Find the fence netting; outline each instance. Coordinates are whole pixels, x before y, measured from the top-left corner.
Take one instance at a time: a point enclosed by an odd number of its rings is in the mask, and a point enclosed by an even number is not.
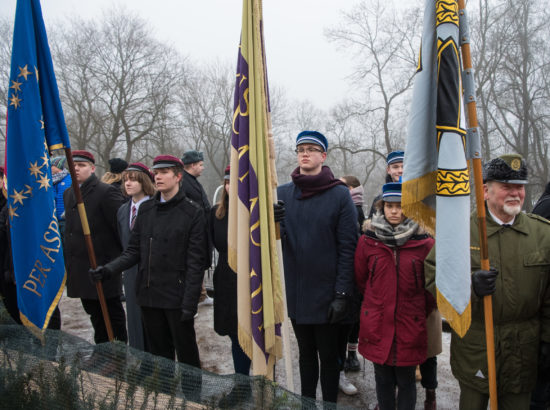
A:
[[[230,409],[307,409],[336,408],[330,404],[318,402],[296,395],[263,377],[248,377],[241,375],[218,375],[136,350],[118,342],[93,345],[80,338],[61,331],[49,330],[45,332],[43,343],[22,326],[15,324],[0,301],[0,409],[64,409]]]

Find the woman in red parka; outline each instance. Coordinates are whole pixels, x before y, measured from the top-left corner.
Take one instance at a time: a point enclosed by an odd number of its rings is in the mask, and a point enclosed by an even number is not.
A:
[[[361,311],[360,324],[359,353],[374,363],[377,399],[380,410],[395,409],[396,402],[395,389],[398,388],[397,409],[414,409],[416,401],[415,368],[426,360],[427,341],[426,318],[435,306],[434,298],[425,291],[423,262],[435,241],[421,230],[417,224],[403,215],[401,208],[401,183],[392,182],[384,185],[382,198],[377,205],[377,211],[365,225],[364,233],[359,240],[355,256],[355,275],[357,286],[364,296]]]

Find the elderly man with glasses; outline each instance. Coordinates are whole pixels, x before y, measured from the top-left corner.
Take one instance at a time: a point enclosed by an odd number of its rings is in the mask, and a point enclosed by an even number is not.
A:
[[[303,396],[315,398],[319,372],[319,359],[321,366],[320,375],[323,401],[336,402],[338,391],[340,367],[338,356],[338,339],[341,321],[348,316],[348,300],[354,288],[354,255],[358,231],[356,210],[348,190],[343,182],[335,178],[329,167],[323,165],[327,157],[328,142],[324,135],[316,131],[303,131],[297,136],[296,147],[298,166],[291,174],[292,182],[278,187],[278,198],[284,202],[285,212],[281,225],[288,313],[292,323],[299,347],[299,362],[302,392]]]

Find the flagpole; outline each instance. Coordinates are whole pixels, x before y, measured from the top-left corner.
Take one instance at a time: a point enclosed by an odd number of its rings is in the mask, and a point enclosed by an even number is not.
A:
[[[471,131],[471,136],[479,141],[478,125],[475,96],[473,84],[473,74],[469,39],[468,25],[465,2],[464,0],[458,0],[460,23],[460,37],[463,65],[463,81],[472,85],[469,96],[465,91],[468,126]],[[490,270],[490,265],[488,251],[485,204],[484,199],[481,154],[479,144],[474,144],[477,148],[476,152],[472,152],[471,164],[474,172],[474,178],[476,198],[476,203],[480,241],[480,258],[482,270]],[[498,410],[496,374],[492,298],[491,294],[483,297],[487,351],[490,406],[491,410]]]
[[[79,185],[76,178],[71,148],[64,148],[72,181],[72,185],[76,200],[78,212],[79,212],[85,242],[89,258],[91,268],[93,269],[97,268],[97,263],[89,226],[87,217]],[[109,314],[106,303],[101,281],[95,281],[96,288],[109,340],[111,343],[114,339],[113,332]]]
[[[295,387],[293,378],[292,357],[290,349],[289,322],[287,309],[286,288],[284,273],[284,264],[282,254],[282,248],[280,232],[280,223],[276,223],[276,235],[277,253],[279,265],[279,273],[283,303],[284,319],[281,324],[281,334],[283,342],[283,353],[285,365],[286,386],[291,392],[295,393]],[[260,27],[264,83],[264,96],[266,103],[267,135],[267,143],[269,163],[270,178],[272,186],[274,200],[277,201],[277,192],[278,180],[275,161],[275,152],[273,135],[271,117],[268,100],[268,95],[267,70],[264,41],[263,24]]]
[[[295,389],[292,366],[290,346],[289,328],[288,323],[289,321],[287,309],[286,291],[286,287],[284,275],[284,264],[282,254],[282,248],[280,232],[280,225],[279,221],[276,225],[277,252],[278,256],[280,277],[284,314],[284,319],[281,325],[281,329],[283,342],[283,352],[285,365],[286,385],[287,389],[294,393]],[[271,163],[271,167],[270,168],[272,172],[273,194],[276,201],[277,199],[277,178],[275,164],[274,146],[273,135],[271,127],[271,119],[268,113],[268,132],[269,156]]]

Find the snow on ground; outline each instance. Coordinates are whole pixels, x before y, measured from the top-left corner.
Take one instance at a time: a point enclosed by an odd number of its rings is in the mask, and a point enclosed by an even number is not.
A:
[[[213,306],[199,306],[199,314],[195,322],[195,327],[202,365],[202,369],[219,374],[232,374],[233,370],[229,337],[222,337],[216,334],[213,329]],[[449,410],[458,408],[459,394],[458,383],[451,374],[449,362],[450,333],[443,333],[443,351],[438,357],[438,377],[437,402],[439,410]],[[373,409],[376,403],[374,374],[372,364],[368,361],[364,361],[360,359],[362,368],[360,372],[347,374],[347,376],[360,391],[356,396],[347,396],[340,392],[338,402],[344,405],[364,409]],[[79,299],[72,299],[64,295],[60,303],[60,308],[62,316],[62,330],[93,343],[93,331],[88,317],[82,307]],[[290,325],[290,333],[293,369],[293,375],[295,386],[294,392],[300,392],[300,382],[298,364],[298,350],[293,332]],[[284,361],[277,362],[276,373],[276,381],[282,386],[291,389],[286,385],[285,376]],[[423,409],[425,395],[420,383],[417,383],[417,400],[416,409]],[[321,399],[320,386],[317,393],[317,398]]]

